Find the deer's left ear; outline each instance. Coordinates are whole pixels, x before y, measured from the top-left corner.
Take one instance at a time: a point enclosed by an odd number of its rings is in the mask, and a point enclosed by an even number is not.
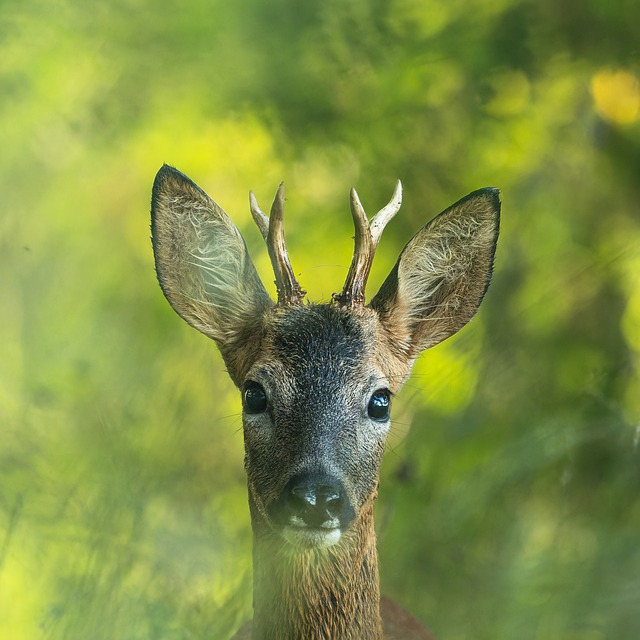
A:
[[[387,331],[401,341],[411,357],[453,335],[471,319],[479,307],[490,281],[499,227],[500,205],[498,189],[487,188],[473,192],[447,209],[421,229],[406,246],[393,269],[369,305],[377,311]]]

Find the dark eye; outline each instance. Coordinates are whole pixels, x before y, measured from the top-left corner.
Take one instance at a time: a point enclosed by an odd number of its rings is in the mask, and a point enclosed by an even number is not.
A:
[[[250,414],[256,414],[264,412],[267,407],[267,397],[264,388],[258,383],[254,381],[247,381],[244,385],[242,395],[244,411]]]
[[[368,408],[368,416],[373,420],[383,422],[389,419],[390,411],[390,391],[386,389],[379,389],[373,393],[369,401]]]

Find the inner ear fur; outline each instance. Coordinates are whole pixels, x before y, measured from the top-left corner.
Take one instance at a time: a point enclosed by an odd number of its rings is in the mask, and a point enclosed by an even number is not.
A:
[[[499,228],[500,202],[498,189],[486,188],[471,193],[448,208],[422,228],[407,244],[391,272],[369,305],[378,313],[384,327],[392,337],[397,336],[400,347],[413,358],[421,351],[441,342],[461,329],[476,313],[490,282]]]
[[[216,341],[234,380],[242,366],[241,361],[246,359],[240,346],[254,342],[261,329],[262,315],[273,303],[265,289],[248,254],[245,243],[239,231],[220,207],[202,190],[186,176],[172,167],[164,165],[156,175],[152,193],[152,240],[158,279],[165,296],[175,311],[190,325]]]

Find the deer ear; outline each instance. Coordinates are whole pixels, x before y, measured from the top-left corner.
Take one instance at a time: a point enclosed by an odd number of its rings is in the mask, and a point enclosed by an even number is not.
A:
[[[259,326],[262,313],[273,304],[261,281],[249,256],[241,234],[222,209],[188,178],[174,168],[164,165],[157,174],[153,185],[151,215],[152,240],[158,279],[165,296],[175,311],[190,325],[216,341],[229,365],[228,358],[234,347]]]
[[[498,189],[487,188],[473,192],[447,209],[421,229],[406,246],[393,269],[370,304],[378,313],[383,324],[390,334],[411,357],[416,357],[419,352],[437,344],[454,334],[472,318],[481,303],[490,281],[499,227],[500,202]]]

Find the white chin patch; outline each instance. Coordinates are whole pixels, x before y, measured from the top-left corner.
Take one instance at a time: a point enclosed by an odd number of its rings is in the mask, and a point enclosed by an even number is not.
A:
[[[339,528],[333,528],[329,529],[321,528],[312,528],[291,526],[287,526],[282,530],[282,534],[286,541],[295,546],[305,548],[323,548],[332,546],[338,543],[341,537],[341,532]]]

